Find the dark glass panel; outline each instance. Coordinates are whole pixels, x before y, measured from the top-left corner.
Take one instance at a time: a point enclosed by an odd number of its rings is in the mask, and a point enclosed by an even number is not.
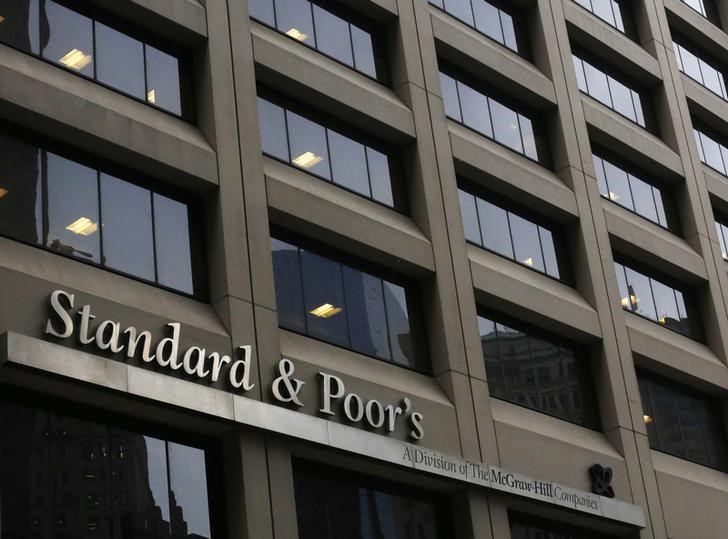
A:
[[[190,226],[188,211],[188,207],[184,204],[155,193],[153,197],[155,233],[155,243],[157,259],[157,277],[160,284],[188,293],[193,294],[193,282],[191,261]]]
[[[482,199],[478,198],[477,203],[483,242],[485,247],[509,258],[513,258],[514,256],[508,219],[508,213],[504,210]]]
[[[537,225],[510,212],[508,215],[514,247],[515,260],[523,264],[539,271],[543,272],[545,269]]]
[[[352,349],[366,354],[388,360],[391,356],[390,350],[382,280],[361,271],[344,266],[343,271],[345,297],[348,312],[347,319]]]
[[[459,189],[458,192],[464,230],[466,239],[479,245],[482,245],[482,242],[476,206],[476,200],[474,196],[464,191]]]
[[[271,26],[275,26],[274,0],[249,0],[249,12],[250,16]]]
[[[43,57],[53,62],[59,63],[68,68],[92,77],[94,76],[94,47],[93,24],[92,20],[51,0],[45,0],[45,12],[41,13],[41,17],[45,16],[45,20],[41,20],[41,41]]]
[[[275,3],[277,25],[278,29],[297,40],[312,47],[316,47],[316,39],[312,17],[312,8],[309,0],[276,0]]]
[[[511,148],[520,153],[524,152],[520,132],[517,113],[509,108],[492,99],[489,99],[490,111],[492,119],[495,140],[500,143]]]
[[[138,445],[136,457],[142,484],[146,487],[145,492],[149,506],[153,507],[153,519],[149,519],[155,523],[154,530],[154,537],[168,537],[170,533],[169,524],[171,519],[170,508],[170,494],[166,445],[165,441],[147,436],[141,436],[143,443]]]
[[[304,290],[304,297],[307,322],[308,334],[334,344],[350,347],[347,324],[348,311],[345,301],[342,278],[342,270],[340,264],[305,250],[301,250]],[[317,314],[311,312],[316,310]]]
[[[61,253],[100,263],[100,235],[98,197],[98,180],[97,171],[51,153],[44,153],[47,176],[48,208],[48,231],[46,246]]]
[[[101,204],[103,220],[103,264],[111,268],[152,281],[155,281],[155,269],[151,194],[149,190],[105,174],[101,174]]]
[[[410,328],[409,315],[406,294],[404,288],[398,285],[384,281],[383,283],[384,295],[390,338],[390,343],[393,362],[402,365],[412,367],[417,367],[414,358],[414,345]]]
[[[141,42],[96,21],[95,26],[96,65],[96,76],[97,80],[129,94],[140,99],[146,99],[144,55],[144,47]]]
[[[630,297],[635,296],[632,300],[632,310],[637,313],[653,320],[657,320],[656,310],[652,294],[650,279],[644,275],[626,266],[625,268]]]
[[[285,161],[290,161],[285,116],[285,112],[283,108],[258,97],[257,101],[259,114],[262,151],[265,153]]]
[[[372,196],[368,178],[367,163],[364,145],[329,129],[327,130],[331,159],[332,175],[334,182],[367,197]]]
[[[478,321],[479,331],[488,381],[490,393],[493,397],[501,398],[505,397],[505,384],[497,337],[496,326],[494,322],[482,316],[478,316]]]
[[[458,91],[462,113],[463,123],[472,129],[484,134],[489,137],[493,136],[488,103],[488,98],[464,84],[458,82]]]
[[[301,271],[299,249],[295,246],[273,238],[271,240],[278,317],[279,323],[282,327],[296,331],[306,332],[306,318],[304,312],[303,287],[301,279]]]
[[[39,7],[38,0],[11,0],[0,3],[0,17],[2,21],[0,25],[0,41],[23,51],[35,54],[39,54]]]
[[[452,15],[469,25],[474,26],[473,14],[470,0],[444,0],[445,6],[445,10]]]
[[[443,96],[445,111],[446,115],[458,121],[463,121],[460,108],[460,103],[457,88],[457,82],[451,77],[441,72],[440,73],[440,79]]]
[[[325,481],[317,469],[299,465],[294,471],[294,489],[298,527],[299,539],[333,539],[329,534],[328,511],[327,512]],[[349,515],[354,521],[356,513]]]
[[[325,128],[291,111],[286,111],[292,164],[330,180],[331,176]]]
[[[318,50],[350,66],[354,66],[354,61],[349,28],[349,23],[315,4],[312,4],[314,16],[314,23],[316,31],[316,38]]]
[[[504,43],[503,32],[501,26],[498,8],[486,0],[473,0],[472,2],[475,19],[475,25],[476,29],[500,43]]]
[[[373,78],[377,77],[376,63],[374,53],[374,47],[371,34],[353,25],[350,25],[352,44],[353,44],[354,64],[357,70],[368,75]]]
[[[0,133],[0,234],[34,244],[43,243],[43,209],[40,151],[37,147]]]
[[[168,454],[170,493],[171,535],[172,539],[207,538],[211,535],[210,528],[205,459],[205,453],[199,449],[181,445],[173,442],[168,442]]]
[[[179,60],[173,56],[146,44],[145,48],[147,69],[147,81],[146,100],[151,103],[163,109],[178,115],[182,114],[181,95],[181,81]]]
[[[539,233],[544,259],[545,270],[547,274],[558,279],[560,278],[560,273],[558,267],[558,263],[553,235],[549,230],[539,226]]]
[[[367,147],[366,152],[368,169],[372,192],[372,198],[389,206],[394,206],[394,202],[392,190],[392,181],[390,172],[389,157],[382,153],[371,148]]]

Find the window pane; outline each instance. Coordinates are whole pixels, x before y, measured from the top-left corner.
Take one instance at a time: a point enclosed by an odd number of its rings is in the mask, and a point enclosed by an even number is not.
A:
[[[586,81],[589,95],[611,108],[611,97],[609,93],[609,89],[607,77],[604,73],[592,66],[587,62],[583,62]]]
[[[382,280],[358,270],[344,266],[344,287],[346,300],[348,325],[352,349],[370,355],[386,359],[391,357],[389,345],[387,322],[382,284]]]
[[[305,250],[301,250],[304,290],[304,296],[308,333],[310,335],[341,346],[349,346],[349,341],[347,325],[348,310],[345,304],[341,265],[337,263]],[[318,314],[311,313],[319,308]]]
[[[271,26],[275,26],[274,1],[268,0],[249,0],[249,12],[250,16]]]
[[[158,283],[188,293],[193,293],[190,235],[190,227],[188,209],[186,205],[156,193],[153,195],[155,234],[155,242],[157,261]]]
[[[476,204],[476,200],[474,196],[462,190],[458,190],[460,206],[465,234],[466,239],[482,246],[482,241],[480,233],[480,228],[477,215]]]
[[[716,229],[721,249],[722,257],[725,259],[728,255],[728,251],[726,247],[724,232],[724,227],[720,223],[716,222]]]
[[[398,364],[412,367],[416,367],[412,337],[410,328],[409,317],[406,295],[404,288],[398,285],[384,281],[384,294],[390,337],[390,344],[392,355],[392,361]]]
[[[517,113],[505,106],[492,99],[489,99],[490,109],[492,120],[495,140],[502,144],[511,148],[520,153],[523,153],[523,147],[518,122],[518,117]]]
[[[315,4],[312,4],[313,7],[317,46],[318,50],[350,66],[354,65],[352,48],[348,22],[347,22],[327,11]]]
[[[524,219],[512,213],[508,214],[514,246],[516,261],[539,271],[544,271],[544,266],[537,226],[531,222]]]
[[[327,131],[331,157],[332,174],[334,182],[371,198],[371,191],[368,178],[367,165],[364,145],[343,136],[329,129]]]
[[[521,114],[518,114],[518,121],[522,137],[524,150],[524,154],[534,160],[538,160],[538,155],[532,121]]]
[[[445,6],[445,10],[449,13],[467,24],[473,26],[474,24],[470,0],[444,0]]]
[[[646,125],[644,114],[645,106],[644,102],[641,96],[633,90],[631,92],[632,96],[632,100],[634,104],[634,108],[636,116],[636,123],[644,128]]]
[[[316,46],[316,40],[312,18],[311,4],[306,0],[275,0],[276,16],[278,29],[290,36],[307,45],[314,47]]]
[[[612,10],[612,0],[592,0],[593,10],[594,14],[613,25],[614,25],[614,18]]]
[[[700,136],[702,143],[704,158],[706,164],[724,174],[726,173],[726,171],[722,158],[719,144],[709,137],[701,133]]]
[[[515,30],[513,21],[512,17],[501,10],[500,13],[500,19],[503,32],[504,39],[503,43],[509,48],[515,51],[518,51],[518,47],[517,43]]]
[[[598,184],[598,188],[601,195],[608,196],[609,190],[604,170],[603,160],[595,155],[593,155],[593,162],[596,176]]]
[[[210,538],[210,528],[205,459],[204,452],[199,449],[168,442],[168,449],[170,496],[174,509],[171,522],[171,538],[176,539],[186,539],[190,536],[196,536],[202,538]]]
[[[614,110],[625,116],[635,122],[637,118],[635,113],[631,90],[621,83],[610,77],[609,80],[611,94]]]
[[[634,211],[634,207],[627,172],[617,167],[606,160],[603,160],[606,178],[609,189],[608,198],[613,201],[629,209]]]
[[[46,246],[64,254],[79,257],[96,263],[100,262],[100,244],[97,171],[47,152],[48,230]]]
[[[695,80],[702,82],[702,75],[701,75],[699,59],[695,55],[684,48],[681,48],[680,54],[682,65],[682,71],[687,75]]]
[[[458,90],[463,118],[463,122],[469,127],[489,137],[493,137],[488,105],[488,98],[464,84],[458,82]]]
[[[297,166],[327,179],[331,179],[325,129],[321,126],[290,111],[286,111],[288,122],[289,135],[292,163]]]
[[[267,154],[288,162],[290,161],[284,109],[259,97],[257,100],[259,115],[262,151]]]
[[[652,188],[654,201],[657,210],[658,218],[658,222],[663,226],[667,227],[668,225],[667,218],[665,210],[665,203],[663,199],[663,194],[661,190],[653,186]]]
[[[705,162],[705,157],[702,146],[701,133],[694,129],[694,134],[697,150],[698,148],[699,155],[701,162]]]
[[[41,24],[41,28],[50,34],[41,36],[41,40],[45,45],[42,52],[43,57],[89,76],[94,76],[93,23],[90,19],[64,7],[51,0],[46,0],[45,9],[47,24]]]
[[[681,331],[680,314],[679,314],[674,291],[673,289],[653,279],[651,279],[656,308],[657,316],[657,321],[663,325],[677,331]]]
[[[390,206],[394,206],[392,190],[392,180],[390,175],[389,156],[368,147],[366,149],[367,162],[372,191],[372,197],[376,200]]]
[[[703,77],[703,82],[706,87],[718,95],[724,97],[723,92],[723,87],[721,83],[722,75],[715,69],[700,59],[700,66]]]
[[[535,384],[539,391],[539,409],[546,413],[566,419],[571,419],[570,407],[566,406],[564,391],[564,378],[561,368],[561,360],[559,347],[554,344],[531,335],[529,341],[531,353],[531,357],[536,379]],[[561,403],[558,396],[562,396]]]
[[[145,46],[147,67],[147,101],[163,109],[178,115],[182,114],[181,95],[180,66],[177,58],[148,45]]]
[[[38,0],[13,0],[0,3],[0,15],[4,20],[0,27],[0,41],[23,51],[38,54],[39,50],[39,15]]]
[[[300,260],[298,247],[273,238],[271,240],[278,318],[280,326],[294,331],[305,332],[306,328]]]
[[[377,74],[372,37],[369,33],[353,25],[350,25],[351,35],[353,47],[354,59],[355,68],[371,77],[376,78]]]
[[[544,261],[546,273],[558,279],[560,276],[553,237],[551,232],[543,227],[539,227],[539,234],[544,257]]]
[[[614,263],[615,273],[619,289],[620,299],[621,305],[625,308],[630,308],[630,304],[633,303],[633,298],[629,298],[629,290],[625,274],[625,267],[616,262]]]
[[[485,0],[473,0],[472,3],[475,16],[475,27],[481,32],[495,40],[501,43],[505,42],[501,28],[499,10],[489,2]]]
[[[484,246],[500,254],[510,258],[514,257],[507,212],[504,210],[492,204],[481,199],[477,199],[478,212],[480,221],[481,231]]]
[[[657,320],[655,305],[653,299],[649,278],[629,268],[625,268],[630,297],[634,295],[632,310],[637,313],[647,317],[653,320]]]
[[[578,87],[580,91],[588,93],[588,88],[586,79],[584,71],[583,61],[575,56],[572,56],[577,83]]]
[[[144,48],[141,42],[104,25],[97,22],[95,26],[96,61],[96,76],[99,81],[141,99],[146,99],[144,71]]]
[[[499,352],[495,322],[481,316],[478,316],[478,323],[482,349],[484,358],[489,388],[491,395],[498,398],[503,398],[505,394],[504,375],[502,367],[502,359]]]
[[[658,222],[658,218],[656,210],[651,186],[639,179],[631,175],[629,175],[631,190],[635,206],[635,211],[642,216],[655,222]]]
[[[446,115],[458,121],[462,121],[458,94],[457,89],[457,84],[455,80],[447,75],[440,73],[440,79],[443,96],[445,111]]]
[[[0,234],[33,244],[42,243],[43,228],[42,195],[40,152],[37,147],[0,133]]]
[[[169,497],[169,484],[167,470],[167,454],[165,441],[147,436],[139,436],[141,443],[139,449],[143,456],[146,448],[146,459],[142,458],[139,471],[141,475],[142,486],[148,488],[151,495],[149,512],[156,511],[158,507],[161,514],[162,524],[167,524],[157,531],[156,537],[169,537],[170,510]]]
[[[151,196],[148,190],[105,174],[101,174],[101,203],[103,219],[103,235],[104,259],[102,263],[111,268],[152,281],[155,280],[155,273],[152,216]]]

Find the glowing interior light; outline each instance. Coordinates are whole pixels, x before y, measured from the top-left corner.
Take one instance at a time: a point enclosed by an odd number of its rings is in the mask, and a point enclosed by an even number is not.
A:
[[[301,31],[294,27],[287,31],[286,34],[287,35],[299,41],[305,41],[309,36]]]
[[[152,89],[148,91],[147,96],[147,101],[151,103],[156,103],[156,89]]]
[[[610,191],[608,194],[610,200],[615,201],[619,200],[619,195],[615,193]]]
[[[9,191],[7,189],[3,188],[0,187],[0,198],[2,198],[7,195]]]
[[[528,259],[523,260],[523,263],[528,266],[533,266],[534,262],[532,257],[526,258]]]
[[[653,422],[653,418],[649,415],[645,414],[643,416],[643,421],[645,425],[649,424],[649,423]]]
[[[308,151],[295,158],[292,162],[296,165],[303,168],[309,168],[317,164],[323,160],[323,157],[317,155],[312,152]]]
[[[0,23],[2,23],[6,20],[4,16],[0,16]]]
[[[636,295],[630,293],[629,297],[625,297],[621,299],[621,303],[623,307],[627,308],[631,308],[631,307],[636,305],[640,301],[639,300]]]
[[[658,320],[659,323],[664,325],[665,323],[666,325],[666,317],[662,316],[664,317],[660,317]]]
[[[344,310],[343,308],[334,306],[333,304],[326,303],[310,311],[310,314],[322,318],[328,318],[333,316]]]
[[[80,50],[74,48],[64,55],[59,61],[61,63],[71,68],[79,71],[86,67],[92,60],[92,55],[86,54]]]
[[[86,217],[81,217],[75,221],[67,226],[66,229],[76,234],[84,236],[90,236],[98,230],[98,224],[94,222],[90,219]]]

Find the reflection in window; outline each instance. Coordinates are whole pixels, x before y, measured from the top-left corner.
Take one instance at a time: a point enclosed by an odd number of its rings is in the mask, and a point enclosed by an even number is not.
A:
[[[289,37],[323,53],[340,62],[370,77],[377,79],[386,79],[380,56],[381,52],[378,38],[366,23],[328,2],[320,3],[303,0],[252,0],[250,4],[250,16],[263,23],[275,28]]]
[[[629,5],[623,0],[576,0],[574,1],[613,27],[624,33],[626,32],[625,27],[625,19],[628,15],[629,9]]]
[[[643,418],[646,425],[651,447],[655,449],[711,467],[728,471],[728,448],[724,424],[720,411],[720,403],[709,397],[689,388],[645,371],[638,371],[638,379],[643,409]]]
[[[705,164],[724,175],[728,175],[728,145],[721,141],[717,140],[721,137],[715,136],[710,130],[702,128],[694,128],[694,134],[701,162]]]
[[[136,538],[163,539],[198,539],[211,538],[204,451],[162,439],[46,410],[0,401],[0,537],[91,537],[96,535],[116,539]]]
[[[675,230],[677,226],[672,200],[667,189],[659,186],[633,174],[621,166],[616,165],[610,160],[593,154],[593,160],[600,194],[611,201],[665,228]]]
[[[535,113],[526,114],[504,104],[505,100],[498,100],[441,71],[440,78],[446,115],[455,120],[508,148],[533,160],[548,164],[548,158],[543,135],[543,127]]]
[[[496,205],[459,188],[459,196],[462,215],[467,240],[501,255],[514,260],[532,269],[548,275],[557,279],[561,279],[553,234],[550,229]]]
[[[617,539],[617,536],[607,535],[588,529],[577,527],[572,525],[509,511],[509,523],[511,532],[510,539]]]
[[[503,323],[493,316],[477,316],[490,393],[494,397],[502,399],[591,428],[598,427],[599,421],[589,363],[582,349],[571,344],[558,343],[557,339],[541,336],[538,332],[526,331],[512,325]]]
[[[96,80],[128,95],[177,115],[182,115],[180,61],[178,57],[158,49],[147,43],[89,17],[54,0],[14,0],[0,3],[0,41],[25,52],[41,56],[49,61]]]
[[[421,350],[421,344],[413,334],[418,328],[418,323],[413,320],[416,299],[411,288],[385,279],[287,241],[272,238],[272,249],[279,323],[281,327],[412,369],[424,371],[429,369]]]
[[[303,461],[294,461],[293,470],[294,486],[299,538],[308,539],[378,538],[383,539],[443,539],[451,537],[448,517],[442,509],[450,504],[433,494],[408,486],[400,485]]]
[[[198,293],[193,282],[191,230],[188,205],[155,192],[6,134],[0,132],[0,234],[27,243],[44,246],[52,251],[76,258],[190,294]]]
[[[723,223],[728,223],[728,218],[721,214],[721,215],[715,213],[715,222],[716,228],[721,250],[721,253],[724,260],[728,260],[728,225]]]
[[[686,292],[616,261],[614,263],[620,294],[620,303],[624,309],[633,312],[658,323],[663,326],[693,338],[699,338],[699,333],[696,328],[695,314],[692,304],[692,297],[686,296]]]
[[[695,47],[691,46],[686,46],[681,39],[681,44],[673,40],[673,45],[679,68],[682,72],[722,98],[728,99],[725,77],[723,70],[717,67],[717,63],[713,60],[708,61],[703,58],[708,56],[701,52],[699,53]]]
[[[618,80],[600,68],[596,67],[589,62],[573,54],[573,60],[578,86],[580,90],[625,117],[643,127],[647,128],[645,117],[645,108],[644,98],[641,93],[633,88],[633,84],[628,85]]]
[[[265,154],[279,159],[367,198],[372,199],[390,207],[401,208],[404,200],[402,194],[392,188],[401,186],[393,185],[397,166],[392,155],[382,147],[367,143],[343,133],[344,130],[334,129],[290,110],[290,104],[285,107],[263,98],[258,98],[262,149]]]
[[[433,4],[476,30],[501,44],[522,55],[527,55],[528,46],[527,42],[526,21],[514,9],[512,5],[501,0],[428,0]]]

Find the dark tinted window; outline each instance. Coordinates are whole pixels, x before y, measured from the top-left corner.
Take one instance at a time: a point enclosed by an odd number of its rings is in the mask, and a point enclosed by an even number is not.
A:
[[[417,315],[419,299],[413,286],[398,280],[381,277],[377,272],[364,271],[353,263],[340,261],[336,257],[313,250],[294,239],[283,237],[272,239],[273,260],[279,321],[281,327],[409,368],[425,371],[429,368],[422,347],[421,323]]]
[[[599,420],[589,362],[585,352],[582,348],[530,329],[524,329],[521,324],[506,323],[502,317],[489,314],[478,316],[478,321],[485,364],[491,396],[502,399],[591,428],[598,428]]]
[[[694,133],[701,161],[705,164],[724,175],[728,175],[728,143],[725,142],[724,138],[706,127],[701,126],[694,129]]]
[[[728,471],[728,446],[719,402],[696,391],[645,371],[638,371],[638,380],[650,444],[652,448],[708,466]]]
[[[430,3],[442,9],[483,34],[523,56],[529,57],[529,52],[527,23],[522,15],[511,3],[500,0],[430,0]]]
[[[400,485],[302,461],[296,461],[293,466],[295,494],[299,539],[385,538],[390,539],[450,539],[448,515],[442,510],[450,504],[440,496],[408,486]]]
[[[616,539],[616,536],[606,535],[590,530],[555,521],[548,520],[518,513],[509,512],[509,521],[511,532],[511,539]],[[594,0],[595,4],[599,0]]]
[[[498,205],[468,191],[459,188],[460,206],[467,240],[501,255],[514,260],[532,269],[558,279],[562,277],[559,268],[557,253],[557,248],[551,228]]]
[[[344,126],[334,126],[335,122],[314,113],[304,114],[299,106],[278,98],[271,100],[260,97],[258,101],[262,146],[263,152],[356,193],[396,209],[404,209],[405,205],[399,165],[392,151],[380,144],[352,132]]]
[[[620,303],[624,309],[633,312],[658,323],[663,326],[696,339],[701,339],[701,334],[691,294],[681,288],[669,283],[668,279],[654,277],[641,269],[636,269],[628,265],[614,261],[615,269],[620,292]]]
[[[522,155],[548,166],[550,160],[544,135],[545,127],[539,114],[514,105],[506,98],[499,96],[493,90],[483,91],[471,82],[466,83],[447,73],[440,71],[440,78],[444,96],[445,114],[452,119],[462,123],[468,127]]]
[[[0,401],[0,536],[5,537],[86,537],[170,539],[211,538],[208,504],[205,452],[201,449],[113,426],[65,415],[58,412]]]
[[[334,59],[370,77],[386,81],[386,70],[381,57],[381,46],[378,34],[374,30],[371,24],[340,6],[330,2],[311,2],[307,0],[253,0],[250,4],[250,16],[261,22],[273,27],[290,37],[329,56]]]
[[[41,55],[44,59],[91,78],[133,97],[177,115],[183,115],[183,93],[180,60],[178,56],[170,52],[165,52],[143,39],[107,24],[94,14],[82,13],[69,3],[52,0],[15,0],[0,3],[0,41],[26,52]]]
[[[52,251],[76,258],[190,294],[201,292],[193,277],[193,258],[198,257],[191,234],[192,230],[189,205],[90,166],[14,136],[0,132],[0,234],[29,243],[44,246]]]
[[[676,231],[678,226],[674,204],[670,191],[666,186],[658,184],[652,180],[648,181],[643,173],[634,173],[621,163],[615,159],[593,154],[593,158],[600,194],[615,203],[665,228]]]

